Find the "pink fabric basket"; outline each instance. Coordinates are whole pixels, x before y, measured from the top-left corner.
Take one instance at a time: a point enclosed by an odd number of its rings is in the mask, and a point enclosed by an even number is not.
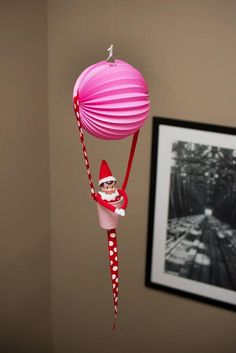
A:
[[[98,218],[100,227],[107,230],[115,228],[117,228],[120,216],[113,212],[102,206],[97,202]],[[120,200],[115,202],[111,202],[112,205],[120,209],[123,203],[123,198]]]

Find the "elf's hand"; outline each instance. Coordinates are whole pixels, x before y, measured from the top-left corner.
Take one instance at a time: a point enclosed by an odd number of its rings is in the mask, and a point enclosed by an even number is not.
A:
[[[119,209],[120,208],[116,208],[115,211],[116,214],[121,216],[125,216],[125,210],[121,208]]]

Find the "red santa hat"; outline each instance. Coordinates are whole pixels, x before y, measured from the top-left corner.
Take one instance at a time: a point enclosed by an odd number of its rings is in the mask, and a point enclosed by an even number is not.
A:
[[[105,160],[102,160],[100,168],[99,179],[99,186],[104,183],[107,182],[112,181],[116,181],[116,179],[112,174],[108,164]]]

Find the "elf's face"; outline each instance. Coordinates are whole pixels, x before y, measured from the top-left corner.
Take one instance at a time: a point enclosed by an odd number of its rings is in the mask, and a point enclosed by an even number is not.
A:
[[[115,188],[115,181],[109,181],[111,182],[106,182],[101,185],[101,187],[102,191],[106,193],[106,194],[110,194],[114,193],[116,189]]]

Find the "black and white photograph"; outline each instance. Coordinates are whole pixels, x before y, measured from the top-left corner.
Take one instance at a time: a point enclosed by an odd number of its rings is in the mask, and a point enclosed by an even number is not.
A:
[[[231,128],[160,118],[153,118],[153,136],[149,218],[146,285],[187,295],[210,302],[235,308],[236,302],[236,134],[236,130]]]

